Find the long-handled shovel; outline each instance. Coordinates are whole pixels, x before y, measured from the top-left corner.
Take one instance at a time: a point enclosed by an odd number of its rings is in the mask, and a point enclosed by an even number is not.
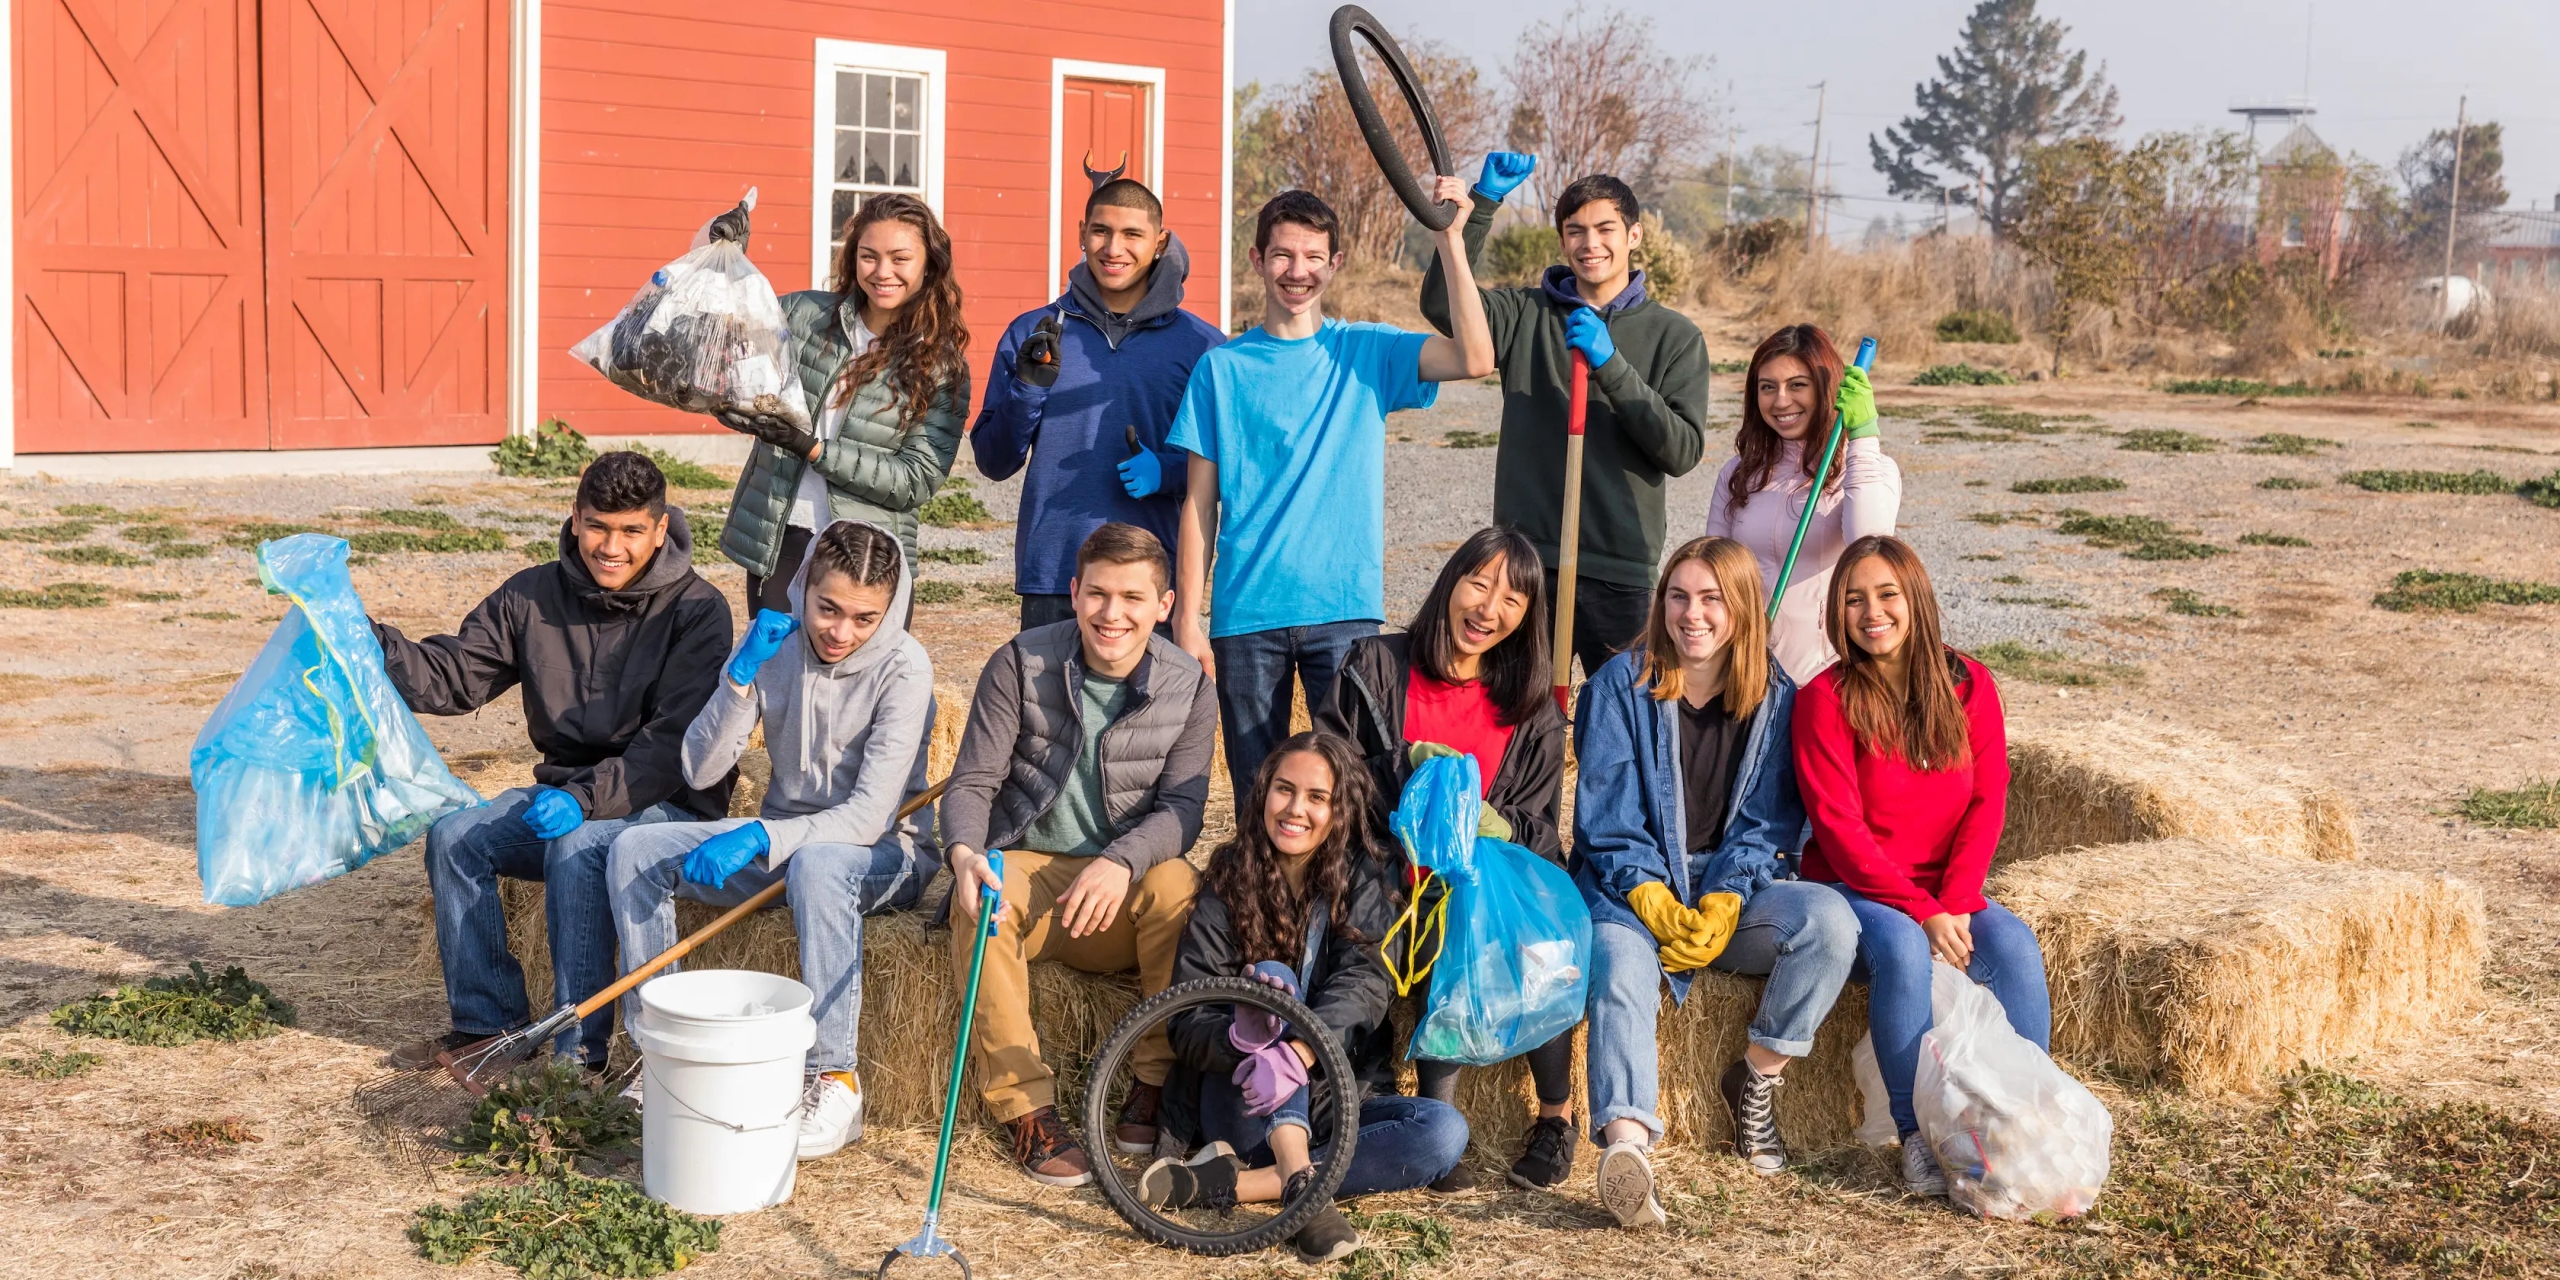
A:
[[[1835,413],[1834,421],[1805,503],[1779,575],[1771,590],[1768,608],[1768,621],[1774,623],[1785,595],[1793,565],[1796,561],[1827,478],[1833,456],[1840,450],[1845,427],[1844,419]],[[1871,370],[1878,348],[1877,339],[1864,337],[1853,363],[1862,371]]]
[[[1588,358],[1578,348],[1571,351],[1571,378],[1568,403],[1565,488],[1559,544],[1557,590],[1554,602],[1554,695],[1561,713],[1571,717],[1570,692],[1574,656],[1572,641],[1578,566],[1578,548],[1589,368]]]
[[[969,1262],[955,1244],[939,1235],[940,1217],[957,1112],[974,1019],[975,1002],[979,989],[987,940],[993,935],[1000,898],[995,891],[983,889],[968,982],[961,1007],[959,1024],[941,1120],[936,1159],[922,1226],[919,1234],[886,1253],[876,1273],[884,1280],[893,1263],[902,1257],[930,1258],[949,1257],[959,1265],[963,1280],[970,1280]],[[1003,877],[1003,852],[991,849],[986,856],[995,877],[1000,883]]]

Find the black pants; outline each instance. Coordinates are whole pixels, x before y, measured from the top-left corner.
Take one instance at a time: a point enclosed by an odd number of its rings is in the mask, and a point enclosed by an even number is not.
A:
[[[1069,620],[1075,617],[1071,596],[1066,594],[1023,594],[1019,596],[1019,629],[1026,631],[1041,626]]]
[[[1551,1106],[1566,1103],[1571,1095],[1570,1068],[1573,1030],[1569,1029],[1549,1041],[1522,1054],[1529,1066],[1539,1103]],[[1455,1093],[1458,1076],[1463,1067],[1459,1064],[1415,1059],[1417,1094],[1455,1106]]]
[[[1627,586],[1578,576],[1573,623],[1572,649],[1581,662],[1584,679],[1590,678],[1612,657],[1635,644],[1648,620],[1652,594],[1651,588]],[[1551,610],[1556,598],[1558,573],[1549,569],[1545,581]]]
[[[747,602],[751,611],[769,609],[789,615],[796,615],[789,597],[789,590],[805,560],[813,535],[811,530],[795,526],[785,528],[774,575],[770,577],[750,573],[747,578]]]

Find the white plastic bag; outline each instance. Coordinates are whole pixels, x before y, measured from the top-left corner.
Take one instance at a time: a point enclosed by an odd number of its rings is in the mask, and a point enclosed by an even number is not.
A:
[[[570,353],[627,391],[647,400],[695,413],[712,414],[724,409],[777,416],[806,431],[812,423],[794,366],[786,320],[770,282],[750,262],[739,244],[697,234],[695,248],[657,271],[615,318],[574,346]],[[751,189],[743,203],[751,210],[756,193]]]
[[[2092,1208],[2111,1165],[2112,1116],[2087,1089],[2060,1069],[2047,1054],[2012,1029],[1995,995],[1945,962],[1932,963],[1933,1028],[1923,1035],[1912,1097],[1922,1137],[1936,1153],[1954,1203],[1981,1216],[2022,1219],[2046,1212],[2070,1218]]]
[[[1852,1135],[1862,1144],[1872,1148],[1896,1145],[1899,1138],[1873,1046],[1872,1034],[1862,1035],[1852,1052],[1852,1075],[1862,1097],[1862,1117]]]

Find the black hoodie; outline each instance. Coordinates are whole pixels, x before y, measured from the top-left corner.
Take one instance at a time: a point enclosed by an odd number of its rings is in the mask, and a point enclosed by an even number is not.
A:
[[[683,510],[670,508],[666,541],[632,585],[617,592],[598,587],[578,552],[573,524],[563,523],[556,562],[522,570],[473,609],[456,633],[413,642],[385,623],[374,623],[389,675],[415,713],[440,715],[470,714],[520,683],[529,738],[543,756],[535,780],[573,794],[590,820],[619,819],[668,799],[706,819],[725,818],[735,770],[707,790],[687,788],[680,759],[685,731],[717,686],[734,634],[727,597],[693,571],[691,534]]]

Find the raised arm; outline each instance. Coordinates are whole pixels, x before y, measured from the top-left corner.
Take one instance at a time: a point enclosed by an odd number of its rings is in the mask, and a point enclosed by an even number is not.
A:
[[[1056,332],[1048,331],[1040,341],[1052,355],[1045,367],[1035,361],[1027,366],[1021,364],[1024,354],[1013,329],[1002,337],[993,358],[984,404],[969,434],[976,468],[991,481],[1008,479],[1027,461],[1043,417],[1047,392],[1056,379]]]
[[[1422,381],[1437,382],[1482,378],[1496,371],[1496,353],[1481,292],[1475,284],[1464,241],[1465,224],[1456,222],[1436,234],[1438,264],[1446,275],[1445,295],[1452,324],[1451,335],[1433,335],[1422,345],[1419,362],[1419,376]],[[1468,200],[1463,180],[1442,174],[1435,179],[1434,200],[1454,202]]]

